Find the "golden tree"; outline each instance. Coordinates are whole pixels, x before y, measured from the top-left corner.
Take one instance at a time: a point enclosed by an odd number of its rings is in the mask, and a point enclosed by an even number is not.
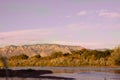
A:
[[[116,47],[111,55],[112,60],[113,58],[113,63],[116,65],[120,65],[120,46],[119,46],[117,47]]]

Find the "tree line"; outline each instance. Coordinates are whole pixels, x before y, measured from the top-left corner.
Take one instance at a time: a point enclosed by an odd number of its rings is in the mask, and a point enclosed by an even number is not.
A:
[[[35,55],[31,57],[30,57],[24,54],[17,55],[13,56],[7,58],[7,65],[10,66],[119,66],[120,64],[120,46],[119,46],[114,49],[110,50],[109,49],[105,50],[90,50],[86,49],[80,50],[71,50],[71,53],[54,52],[52,52],[50,56],[42,57],[38,54],[39,55]],[[0,66],[3,66],[4,62],[3,64],[3,59],[4,58],[0,57]]]

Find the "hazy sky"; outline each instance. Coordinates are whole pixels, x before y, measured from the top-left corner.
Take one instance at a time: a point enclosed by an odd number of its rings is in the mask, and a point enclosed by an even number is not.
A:
[[[120,0],[0,0],[0,46],[20,44],[31,44],[36,43],[34,44],[41,43],[52,43],[63,44],[74,45],[78,45],[89,48],[112,48],[117,45],[120,44]]]

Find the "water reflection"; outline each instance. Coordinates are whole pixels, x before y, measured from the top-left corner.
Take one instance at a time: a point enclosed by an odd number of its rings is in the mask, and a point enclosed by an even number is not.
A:
[[[111,72],[113,73],[120,74],[120,70],[112,70]]]
[[[15,79],[20,80],[18,79],[23,80],[27,80],[29,77],[29,80],[30,80],[30,78],[33,80],[38,80],[36,79],[42,80],[46,80],[44,79],[48,80],[46,79],[53,80],[74,80],[74,78],[61,77],[53,76],[42,76],[40,75],[48,74],[52,74],[53,72],[49,70],[37,70],[29,69],[25,70],[27,69],[16,70],[8,69],[9,77],[10,80],[17,80]],[[6,76],[5,69],[1,69],[0,72],[0,78],[1,76],[0,80],[4,79]]]
[[[120,80],[120,69],[118,68],[89,68],[87,67],[88,68],[83,67],[85,68],[79,67],[38,67],[22,68],[18,67],[20,68],[16,67],[18,68],[11,68],[7,71],[9,71],[9,80]],[[5,80],[5,71],[1,69],[0,72],[0,80]]]

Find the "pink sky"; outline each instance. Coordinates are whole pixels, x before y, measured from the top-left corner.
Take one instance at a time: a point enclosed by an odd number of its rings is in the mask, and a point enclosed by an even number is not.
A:
[[[119,10],[120,4],[119,6],[120,2],[119,0],[90,0],[89,1],[85,0],[57,0],[0,0],[0,46],[15,45],[33,44],[54,43],[60,44],[77,45],[83,46],[90,48],[112,48],[119,45],[120,43],[120,8]]]

